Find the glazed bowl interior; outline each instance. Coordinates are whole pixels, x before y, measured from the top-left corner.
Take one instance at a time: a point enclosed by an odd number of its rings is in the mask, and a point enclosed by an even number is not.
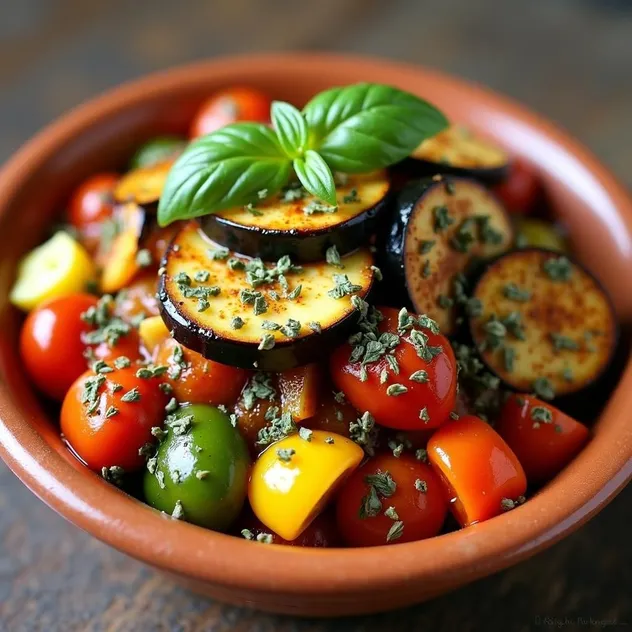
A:
[[[231,84],[252,84],[277,98],[301,105],[313,94],[330,86],[366,80],[393,84],[428,98],[453,118],[488,136],[534,165],[542,176],[552,209],[569,230],[574,251],[607,288],[623,325],[632,321],[632,204],[624,191],[587,151],[546,122],[509,101],[481,89],[427,70],[374,60],[297,54],[290,56],[263,56],[210,62],[168,72],[126,85],[82,106],[38,135],[3,169],[0,180],[0,450],[8,464],[37,495],[71,521],[111,545],[223,599],[280,611],[331,614],[380,610],[426,598],[513,563],[548,545],[589,518],[623,486],[630,476],[631,428],[627,421],[632,400],[632,372],[626,351],[619,384],[594,427],[594,438],[572,464],[525,505],[480,525],[420,542],[369,549],[310,550],[256,544],[172,520],[115,489],[78,464],[61,442],[56,421],[42,406],[23,373],[17,353],[20,316],[10,306],[7,298],[19,256],[46,236],[74,186],[96,171],[122,168],[137,145],[155,134],[183,133],[201,101],[216,89]]]

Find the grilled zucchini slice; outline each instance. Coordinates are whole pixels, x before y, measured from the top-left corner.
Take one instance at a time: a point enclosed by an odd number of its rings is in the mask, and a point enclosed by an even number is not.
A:
[[[226,210],[204,217],[201,221],[202,227],[210,238],[217,243],[237,252],[250,256],[257,256],[267,260],[274,260],[284,255],[289,255],[298,262],[315,261],[323,258],[327,248],[335,245],[340,254],[346,254],[366,244],[375,231],[378,217],[387,205],[390,183],[387,171],[382,170],[367,174],[345,175],[337,184],[338,209],[324,205],[300,187],[294,186],[256,204]]]
[[[479,300],[482,310],[479,316],[470,319],[471,334],[484,362],[511,388],[525,392],[535,392],[541,397],[566,395],[578,391],[596,380],[606,369],[613,353],[617,337],[617,322],[610,300],[594,277],[579,265],[561,254],[541,249],[526,249],[508,253],[492,263],[480,277],[474,291],[474,297]]]
[[[433,137],[423,141],[411,155],[411,159],[420,174],[432,175],[439,173],[476,178],[488,184],[498,183],[506,178],[508,174],[510,161],[507,153],[502,149],[491,142],[476,135],[462,126],[454,125]]]
[[[513,237],[512,226],[502,206],[487,188],[474,180],[437,177],[408,185],[400,194],[386,242],[380,249],[385,273],[391,277],[390,286],[406,287],[410,302],[417,313],[427,314],[437,321],[443,334],[450,335],[456,331],[458,310],[464,299],[462,289],[456,288],[456,283],[475,261],[496,256],[509,248]]]
[[[359,318],[352,296],[366,298],[372,288],[375,274],[372,255],[368,249],[360,250],[333,263],[317,262],[300,267],[290,266],[288,256],[273,265],[229,252],[210,240],[194,221],[183,227],[168,249],[161,273],[159,295],[163,319],[177,341],[209,359],[238,367],[281,371],[323,359],[350,335]]]

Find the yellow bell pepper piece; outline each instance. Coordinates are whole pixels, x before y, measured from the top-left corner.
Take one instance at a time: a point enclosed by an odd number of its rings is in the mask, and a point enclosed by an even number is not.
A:
[[[161,316],[153,316],[146,318],[140,322],[139,329],[139,335],[142,342],[146,349],[151,353],[165,340],[170,337],[170,333]]]
[[[25,311],[30,311],[46,301],[79,292],[85,292],[88,282],[95,279],[95,267],[87,251],[66,232],[60,231],[43,244],[35,248],[22,259],[18,266],[17,277],[10,294],[10,303]]]
[[[357,444],[343,436],[316,430],[311,432],[302,428],[301,435],[294,434],[273,444],[263,452],[253,466],[249,487],[249,500],[254,513],[264,525],[288,541],[297,539],[324,507],[337,487],[363,460],[364,452]]]
[[[532,218],[520,218],[516,220],[516,232],[526,246],[542,248],[565,253],[569,253],[569,246],[567,240],[557,227],[550,222]]]

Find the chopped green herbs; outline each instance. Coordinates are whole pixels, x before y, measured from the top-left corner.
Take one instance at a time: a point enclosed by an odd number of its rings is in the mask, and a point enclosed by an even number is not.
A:
[[[571,338],[561,334],[557,333],[551,333],[550,335],[552,343],[556,351],[566,350],[573,351],[578,351],[580,347],[579,343],[578,343]]]
[[[390,506],[384,511],[384,515],[390,519],[395,521],[399,520],[399,517],[394,507]]]
[[[433,219],[433,229],[435,233],[439,233],[446,229],[456,221],[449,215],[449,211],[447,206],[436,206],[432,209]]]
[[[429,380],[427,371],[423,370],[418,370],[409,376],[409,380],[419,383],[425,384]]]
[[[525,289],[521,289],[519,286],[514,283],[507,283],[503,288],[503,295],[510,300],[518,302],[524,302],[528,301],[531,297],[531,292]]]
[[[546,260],[543,264],[543,270],[548,277],[553,281],[560,282],[567,282],[571,279],[572,273],[572,264],[566,257],[561,256],[559,257],[553,257]]]
[[[265,419],[269,424],[260,430],[257,437],[257,445],[267,445],[280,440],[297,431],[297,425],[294,423],[290,414],[285,412],[279,415],[279,408],[275,406],[269,408],[265,414]]]
[[[533,390],[536,395],[542,399],[547,400],[554,399],[555,395],[555,391],[552,384],[547,378],[543,377],[538,377],[534,382],[532,386]]]
[[[306,427],[302,426],[299,429],[299,433],[298,433],[300,438],[308,442],[311,442],[313,434],[313,431]]]
[[[381,472],[379,471],[375,474],[366,476],[365,481],[367,484],[375,488],[379,495],[385,498],[391,497],[395,492],[397,488],[397,484],[393,479],[389,472]]]
[[[99,391],[105,382],[107,378],[101,374],[94,375],[85,379],[83,389],[81,395],[81,402],[86,408],[87,413],[90,415],[94,414],[97,410],[100,399]]]
[[[377,431],[375,427],[375,421],[370,412],[366,411],[356,421],[349,424],[349,435],[352,440],[362,447],[369,456],[373,456],[375,452],[375,446],[377,435]]]
[[[131,403],[139,401],[141,399],[141,395],[138,389],[138,387],[134,387],[121,396],[121,401],[127,403]]]
[[[261,338],[258,347],[258,351],[268,350],[272,349],[275,345],[275,340],[274,335],[269,333],[265,333]]]
[[[552,423],[553,418],[552,411],[546,407],[540,406],[533,406],[530,411],[531,419],[536,423],[532,424],[537,428],[541,422],[546,424]]]
[[[245,323],[243,319],[237,316],[237,317],[232,318],[231,323],[231,328],[235,329],[236,330],[241,329],[244,325]]]
[[[422,267],[421,274],[422,278],[426,279],[431,276],[432,273],[430,261],[429,259],[426,259]]]
[[[287,449],[281,448],[276,451],[278,458],[282,461],[286,462],[290,462],[293,456],[297,452],[291,448]]]
[[[339,253],[335,245],[334,245],[326,249],[326,262],[330,265],[340,268],[344,268],[341,262],[341,258]]]
[[[322,202],[315,200],[311,200],[307,205],[303,206],[303,211],[306,215],[310,215],[324,213],[334,213],[338,211],[338,206],[332,206]]]
[[[389,396],[393,396],[393,397],[402,395],[408,392],[408,388],[401,384],[395,383],[397,384],[392,384],[388,386],[386,393]]]
[[[249,411],[253,409],[257,400],[262,400],[273,401],[276,397],[276,391],[272,384],[272,376],[264,372],[256,372],[243,389],[241,396],[244,407]]]
[[[101,476],[108,482],[117,486],[119,486],[122,484],[125,472],[123,468],[115,465],[116,466],[104,467],[101,468]]]
[[[419,244],[418,249],[418,253],[424,255],[422,254],[427,254],[432,250],[436,243],[436,240],[422,240]]]
[[[356,203],[360,203],[361,201],[360,197],[358,195],[357,188],[356,190],[355,188],[351,190],[349,194],[344,196],[343,199],[343,203],[348,204]]]
[[[333,274],[334,287],[327,292],[329,297],[336,299],[340,299],[345,296],[353,294],[362,290],[362,286],[351,283],[351,282],[346,274]]]
[[[387,542],[390,542],[400,538],[403,535],[404,525],[403,521],[397,520],[399,521],[394,522],[387,534],[386,539]]]
[[[416,479],[414,485],[415,489],[420,492],[425,493],[428,491],[428,486],[426,481],[420,479]]]

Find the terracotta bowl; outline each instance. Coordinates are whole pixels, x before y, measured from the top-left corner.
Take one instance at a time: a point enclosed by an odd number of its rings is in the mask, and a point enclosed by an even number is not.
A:
[[[241,57],[203,63],[157,74],[116,89],[76,109],[37,135],[5,166],[0,176],[0,453],[8,465],[36,495],[73,523],[114,547],[180,580],[195,590],[221,600],[276,612],[325,616],[380,611],[419,602],[516,563],[549,546],[585,522],[611,500],[632,475],[632,426],[629,412],[632,407],[632,366],[628,357],[619,385],[594,428],[594,439],[562,474],[522,507],[487,522],[425,541],[366,549],[313,550],[256,544],[170,519],[115,489],[74,461],[60,441],[56,421],[47,416],[20,367],[16,346],[20,317],[6,301],[18,257],[42,238],[75,185],[94,171],[121,167],[139,143],[156,133],[183,132],[201,100],[216,89],[229,84],[249,84],[263,89],[275,97],[301,104],[314,93],[331,86],[364,80],[393,84],[431,99],[451,117],[484,133],[536,166],[542,176],[555,211],[569,228],[575,251],[608,288],[623,323],[632,321],[632,202],[620,185],[588,151],[551,124],[501,96],[429,70],[377,60],[345,56],[292,54]]]

